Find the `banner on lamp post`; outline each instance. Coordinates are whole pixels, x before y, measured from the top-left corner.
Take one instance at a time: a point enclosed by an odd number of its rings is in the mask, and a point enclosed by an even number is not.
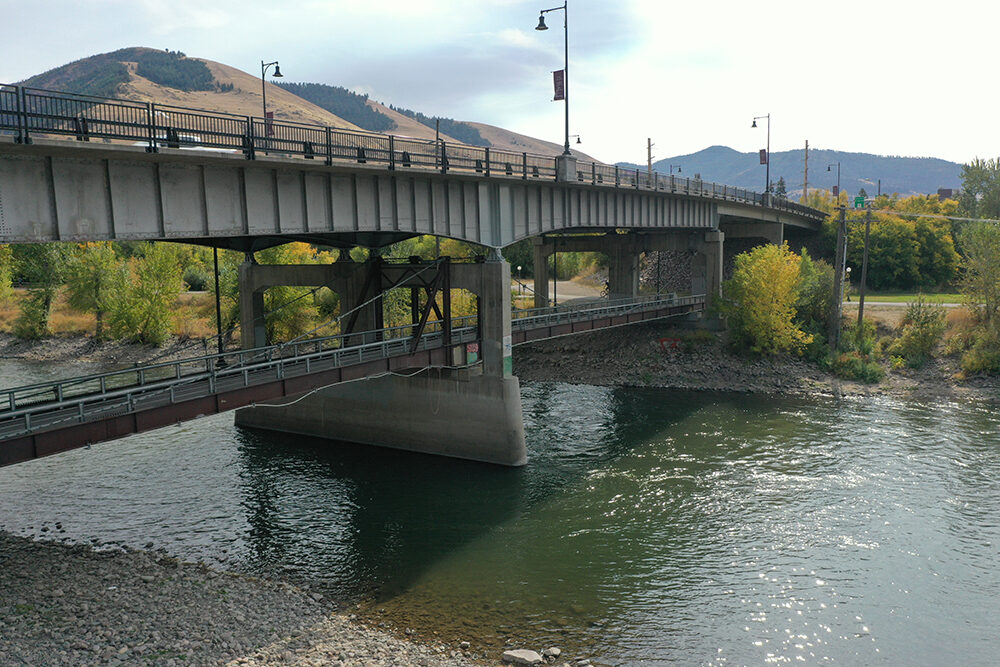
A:
[[[273,126],[274,116],[274,112],[268,110],[265,114],[265,132],[266,136],[274,136],[274,130]]]
[[[760,165],[764,165],[768,164],[768,154],[766,149],[760,149],[759,153]]]
[[[553,101],[565,100],[565,70],[553,71],[553,76],[554,96]]]

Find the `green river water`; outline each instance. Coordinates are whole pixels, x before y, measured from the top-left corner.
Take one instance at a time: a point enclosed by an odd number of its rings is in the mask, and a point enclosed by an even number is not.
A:
[[[448,641],[468,640],[492,652],[507,642],[536,649],[552,645],[614,665],[816,663],[911,665],[996,664],[1000,650],[1000,400],[907,403],[887,398],[837,400],[534,383],[521,387],[530,461],[526,468],[512,469],[235,429],[231,415],[220,415],[0,470],[0,528],[19,534],[165,549],[172,554],[246,572],[308,583],[397,628]],[[20,384],[52,372],[52,367],[2,360],[4,385]]]

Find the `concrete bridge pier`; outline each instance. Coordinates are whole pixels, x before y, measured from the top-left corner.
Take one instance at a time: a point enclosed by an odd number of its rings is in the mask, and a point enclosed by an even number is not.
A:
[[[487,262],[451,265],[450,286],[469,290],[478,296],[480,340],[479,353],[470,353],[468,359],[452,359],[452,365],[397,369],[392,372],[336,384],[269,404],[240,409],[236,414],[236,423],[241,426],[453,457],[510,466],[525,465],[526,453],[518,379],[512,373],[510,266],[495,253]],[[356,264],[352,274],[339,279],[359,281],[366,265]],[[346,270],[338,261],[330,270],[342,273]]]
[[[694,235],[692,246],[694,253],[692,261],[692,293],[705,295],[707,310],[721,295],[721,288],[723,277],[723,249],[725,234],[718,230],[711,230]]]
[[[608,256],[609,272],[608,283],[609,299],[633,298],[639,295],[640,273],[640,259],[643,248],[634,234],[624,234],[611,233],[598,236],[585,236],[558,238],[534,237],[534,279],[535,307],[545,307],[551,304],[549,300],[549,278],[548,259],[554,252],[600,252]]]

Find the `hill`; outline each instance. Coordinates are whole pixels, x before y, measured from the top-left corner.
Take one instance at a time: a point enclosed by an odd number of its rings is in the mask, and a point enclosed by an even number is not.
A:
[[[869,195],[876,193],[880,179],[882,193],[917,194],[935,194],[939,188],[960,188],[962,165],[940,159],[890,156],[809,148],[809,188],[830,190],[837,182],[837,162],[840,162],[840,180],[843,191],[853,194],[864,188]],[[693,177],[697,173],[705,180],[760,191],[764,189],[765,167],[759,163],[758,153],[742,153],[724,146],[713,146],[694,153],[666,158],[653,163],[654,169],[663,173],[669,173],[669,165],[681,166],[683,176]],[[790,196],[796,197],[802,193],[804,158],[804,149],[771,153],[770,179],[774,184],[783,176]],[[647,167],[630,163],[618,163],[629,168]]]
[[[92,95],[121,98],[259,117],[262,113],[261,81],[259,77],[220,63],[204,59],[190,58],[180,52],[159,51],[142,47],[132,47],[82,59],[32,77],[20,83],[27,86]],[[276,119],[311,124],[318,124],[347,129],[360,129],[356,125],[272,83],[266,83],[268,110],[274,112]]]
[[[105,97],[111,97],[260,117],[262,113],[261,81],[259,77],[221,63],[188,56],[182,52],[157,50],[143,47],[129,47],[75,61],[19,82],[28,86]],[[510,151],[557,155],[562,152],[562,146],[489,125],[435,117],[407,109],[395,109],[341,87],[324,84],[270,81],[266,84],[268,109],[278,120],[393,134],[431,140],[437,136],[449,143],[466,143]],[[588,155],[574,151],[581,159],[592,160]],[[436,121],[440,121],[440,136],[435,131]]]

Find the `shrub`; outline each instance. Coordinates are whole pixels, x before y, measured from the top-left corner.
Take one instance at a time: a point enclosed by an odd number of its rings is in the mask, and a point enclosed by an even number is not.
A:
[[[799,266],[798,295],[795,306],[797,320],[805,331],[815,334],[824,331],[831,308],[833,295],[834,271],[830,264],[822,260],[813,260],[803,247]]]
[[[933,355],[934,351],[942,339],[946,326],[945,320],[946,312],[943,307],[933,305],[927,302],[922,295],[918,295],[917,299],[909,304],[901,323],[901,335],[887,350],[890,355],[902,357],[910,367],[918,368],[924,365]]]
[[[170,334],[174,303],[183,288],[176,249],[162,244],[143,244],[143,258],[135,257],[115,275],[116,287],[112,301],[110,320],[112,334],[116,337],[154,345],[162,344]]]
[[[13,324],[13,334],[19,338],[31,340],[39,339],[49,333],[49,319],[51,308],[51,303],[54,293],[52,289],[34,289],[29,292],[28,296],[21,301],[21,312]]]
[[[12,284],[13,268],[13,254],[10,245],[0,245],[0,304],[6,303],[13,296]]]
[[[885,370],[878,362],[853,350],[834,355],[827,364],[829,371],[841,378],[869,383],[877,383],[885,377]]]
[[[209,288],[209,284],[214,284],[213,275],[204,267],[197,264],[191,264],[184,269],[183,276],[183,280],[191,291],[204,291]]]
[[[737,256],[732,278],[723,284],[723,298],[719,310],[728,317],[734,344],[760,354],[772,354],[783,351],[801,352],[813,340],[812,336],[802,331],[793,321],[798,294],[800,258],[784,244],[780,246],[768,244]]]
[[[967,373],[984,373],[995,374],[1000,373],[1000,334],[995,326],[985,326],[976,329],[970,347],[963,355],[961,359],[961,369]]]

